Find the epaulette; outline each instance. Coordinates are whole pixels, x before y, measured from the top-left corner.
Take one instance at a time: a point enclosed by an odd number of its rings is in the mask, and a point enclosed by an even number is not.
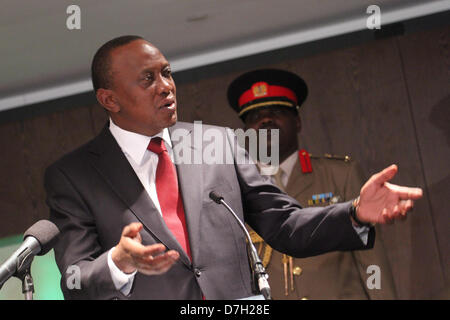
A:
[[[347,155],[343,156],[338,155],[324,154],[324,157],[328,159],[343,160],[341,161],[349,162],[351,161],[351,157]]]
[[[305,149],[303,149],[298,151],[299,163],[300,161],[301,168],[303,173],[311,173],[312,171],[311,158],[322,158],[319,156],[317,156],[307,152]],[[334,155],[328,154],[324,154],[323,157],[329,159],[341,160],[345,162],[349,162],[351,161],[351,157],[347,155],[345,156]]]

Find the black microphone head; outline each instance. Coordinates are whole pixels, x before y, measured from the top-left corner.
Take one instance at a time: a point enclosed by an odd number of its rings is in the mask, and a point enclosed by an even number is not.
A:
[[[48,220],[40,220],[34,224],[28,229],[25,232],[23,237],[24,239],[29,236],[36,238],[40,244],[41,250],[37,255],[44,255],[53,248],[54,245],[60,232],[57,226],[53,223]]]
[[[209,193],[209,197],[215,202],[219,204],[221,203],[221,200],[223,200],[223,197],[222,197],[215,192],[216,191],[212,191]]]

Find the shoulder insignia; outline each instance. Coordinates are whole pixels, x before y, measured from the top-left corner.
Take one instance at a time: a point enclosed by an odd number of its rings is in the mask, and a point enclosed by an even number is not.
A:
[[[324,157],[328,159],[343,160],[341,161],[349,162],[351,161],[351,157],[347,155],[343,156],[338,155],[324,154]]]

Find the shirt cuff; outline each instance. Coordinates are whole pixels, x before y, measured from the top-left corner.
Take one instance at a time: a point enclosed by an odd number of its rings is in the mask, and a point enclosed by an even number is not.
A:
[[[357,226],[352,223],[352,226],[366,247],[368,242],[368,237],[370,229],[369,227],[365,226]]]
[[[132,272],[134,273],[127,274],[121,271],[115,264],[112,259],[112,252],[115,247],[113,247],[108,253],[107,261],[108,265],[114,285],[116,289],[126,296],[130,293],[134,280],[135,275],[137,271]]]

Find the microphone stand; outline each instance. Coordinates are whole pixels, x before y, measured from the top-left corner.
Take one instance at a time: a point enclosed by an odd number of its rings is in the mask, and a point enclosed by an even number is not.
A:
[[[209,195],[212,200],[219,204],[224,205],[227,209],[234,217],[238,224],[245,234],[247,238],[248,246],[249,256],[251,263],[252,270],[254,282],[258,283],[258,287],[260,292],[266,300],[271,300],[272,298],[269,284],[267,280],[268,276],[262,263],[259,257],[256,249],[246,228],[242,222],[236,214],[223,199],[224,198],[211,191]]]
[[[25,300],[33,300],[34,286],[30,270],[33,259],[35,255],[44,255],[50,250],[56,241],[60,232],[57,226],[48,220],[40,220],[24,232],[24,241],[4,263],[0,265],[0,289],[11,276],[19,278],[22,282],[22,291],[25,296]]]
[[[24,294],[25,300],[33,300],[34,287],[33,278],[32,279],[30,268],[31,268],[31,264],[26,268],[25,268],[23,272],[19,273],[16,277],[20,279],[22,282],[22,293]]]

